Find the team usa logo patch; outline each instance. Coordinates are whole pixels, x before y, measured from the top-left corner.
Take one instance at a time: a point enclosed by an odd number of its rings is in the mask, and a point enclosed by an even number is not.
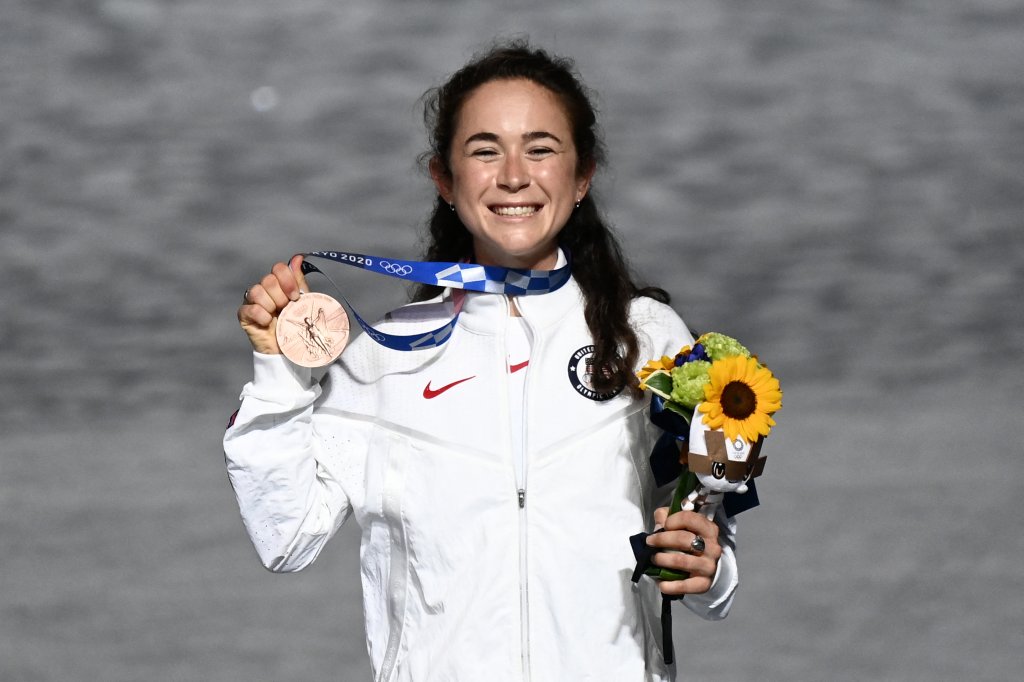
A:
[[[575,390],[581,395],[591,400],[599,402],[610,400],[619,394],[623,388],[608,392],[599,392],[594,390],[591,379],[595,369],[593,365],[595,345],[589,345],[581,348],[572,354],[568,366],[568,374],[569,380]]]

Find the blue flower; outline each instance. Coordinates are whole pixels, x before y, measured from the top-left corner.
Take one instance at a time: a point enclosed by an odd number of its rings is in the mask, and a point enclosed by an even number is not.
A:
[[[710,359],[705,350],[702,344],[698,343],[687,353],[680,353],[675,358],[674,363],[677,367],[687,363],[699,360],[704,361],[709,361]]]

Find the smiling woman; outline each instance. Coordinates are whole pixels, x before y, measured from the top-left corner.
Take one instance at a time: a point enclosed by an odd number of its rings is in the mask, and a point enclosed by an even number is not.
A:
[[[585,197],[594,168],[579,173],[570,122],[554,93],[527,79],[495,80],[478,87],[462,105],[447,165],[435,158],[429,169],[442,199],[451,204],[473,240],[476,263],[528,269],[552,269],[557,259],[557,237],[577,204]]]
[[[647,458],[661,432],[651,424],[636,388],[637,358],[666,355],[693,338],[661,290],[637,287],[593,197],[591,182],[603,158],[593,107],[571,64],[520,42],[497,47],[466,65],[425,99],[432,147],[425,160],[438,195],[430,221],[426,259],[535,270],[529,278],[517,269],[501,275],[519,281],[549,280],[572,269],[565,284],[526,295],[420,287],[414,303],[392,312],[378,328],[386,334],[423,334],[460,312],[446,345],[402,353],[384,350],[364,333],[321,375],[283,358],[272,333],[284,307],[307,291],[299,256],[278,265],[249,291],[237,315],[254,348],[254,377],[224,441],[229,473],[250,536],[265,566],[277,572],[307,567],[350,514],[363,528],[361,556],[368,647],[376,680],[590,680],[664,682],[675,678],[662,635],[661,594],[688,595],[683,605],[705,618],[722,618],[730,608],[737,581],[733,520],[656,507],[672,490],[657,489]],[[630,582],[634,558],[628,537],[653,526],[663,527],[654,563],[687,573],[686,579]],[[466,267],[476,275],[492,268]]]

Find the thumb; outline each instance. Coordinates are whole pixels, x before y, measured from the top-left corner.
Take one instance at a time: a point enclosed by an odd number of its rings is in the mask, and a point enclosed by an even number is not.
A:
[[[310,290],[307,284],[303,270],[302,272],[303,254],[297,254],[289,261],[289,266],[295,276],[296,282],[300,290],[304,292],[309,292]]]

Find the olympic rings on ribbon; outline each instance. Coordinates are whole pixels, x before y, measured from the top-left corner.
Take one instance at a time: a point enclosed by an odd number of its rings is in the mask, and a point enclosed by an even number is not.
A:
[[[387,272],[400,276],[406,276],[412,272],[412,266],[394,263],[388,261],[380,260],[378,262],[378,266]]]

